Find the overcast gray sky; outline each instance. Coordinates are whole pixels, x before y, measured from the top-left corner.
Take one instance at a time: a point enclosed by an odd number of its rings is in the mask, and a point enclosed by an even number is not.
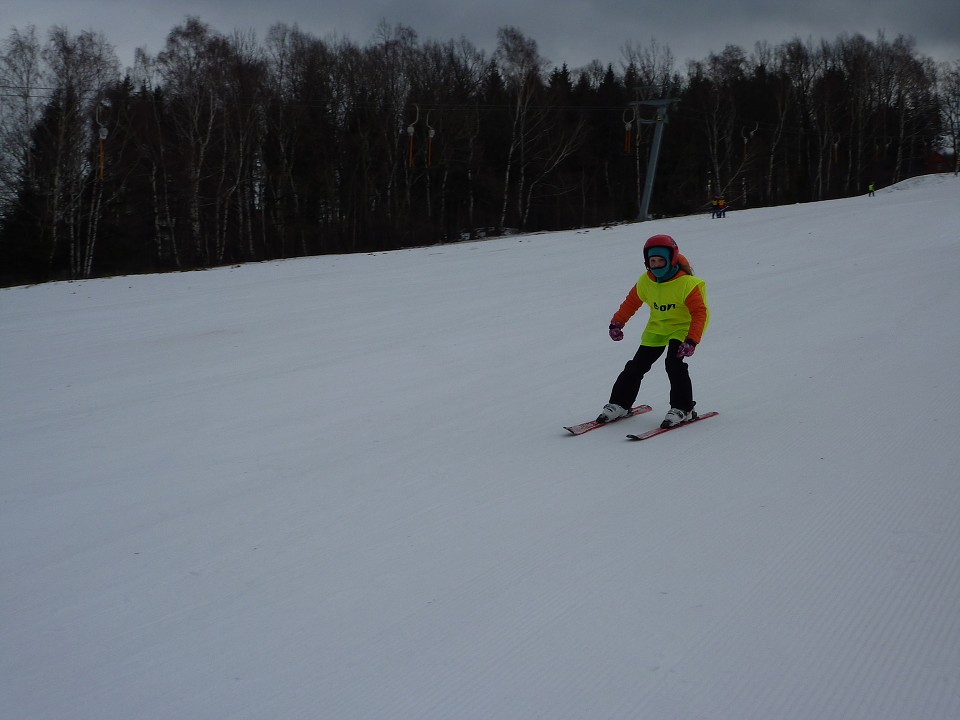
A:
[[[153,55],[162,49],[167,33],[188,15],[197,16],[219,33],[253,29],[261,41],[271,25],[280,21],[322,38],[335,34],[367,46],[381,20],[413,28],[421,41],[458,39],[461,35],[488,52],[495,48],[497,28],[512,25],[537,42],[541,54],[555,67],[565,62],[572,70],[594,59],[619,68],[625,42],[647,47],[652,39],[671,50],[682,73],[688,59],[702,59],[732,43],[751,53],[757,40],[775,45],[793,37],[834,40],[842,33],[859,33],[874,41],[881,30],[890,41],[900,34],[914,36],[918,51],[938,61],[960,61],[960,0],[726,0],[722,2],[706,0],[555,0],[529,3],[517,0],[265,0],[4,0],[0,16],[0,40],[7,37],[11,29],[34,25],[44,40],[49,27],[61,24],[74,33],[87,29],[102,31],[117,50],[122,66],[132,65],[134,48],[144,47]]]

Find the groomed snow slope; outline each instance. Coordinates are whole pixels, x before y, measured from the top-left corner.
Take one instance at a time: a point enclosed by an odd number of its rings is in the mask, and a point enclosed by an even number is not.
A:
[[[323,257],[173,275],[130,277],[0,290],[0,713],[11,720],[471,719],[956,720],[960,713],[960,177],[939,174],[905,182],[868,197],[637,224],[367,255]],[[623,436],[657,425],[669,406],[662,365],[649,374],[639,397],[656,411],[575,439],[560,428],[595,416],[638,340],[647,310],[642,308],[619,344],[607,339],[608,320],[640,272],[642,240],[659,231],[672,234],[707,285],[713,322],[690,364],[700,410],[719,409],[721,416],[640,444]]]

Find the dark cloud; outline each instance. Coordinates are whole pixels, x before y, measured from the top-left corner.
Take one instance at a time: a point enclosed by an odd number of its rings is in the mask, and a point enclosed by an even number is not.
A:
[[[952,0],[811,0],[802,4],[763,0],[729,0],[723,3],[690,0],[668,4],[644,0],[556,0],[547,5],[503,0],[452,3],[447,0],[397,0],[371,4],[349,0],[192,0],[167,0],[162,3],[116,0],[7,0],[2,15],[7,30],[34,24],[43,35],[52,25],[63,25],[75,32],[84,29],[101,30],[117,49],[124,66],[132,63],[133,49],[142,45],[152,54],[162,49],[167,33],[188,15],[195,15],[221,33],[253,29],[262,40],[272,23],[298,24],[301,29],[319,37],[338,35],[363,45],[371,41],[380,21],[412,27],[422,40],[451,40],[462,36],[489,52],[495,48],[498,28],[510,24],[538,43],[541,54],[554,65],[566,63],[573,69],[593,60],[616,65],[623,59],[622,48],[628,42],[641,47],[653,41],[670,49],[681,72],[687,59],[702,59],[732,43],[750,52],[759,40],[775,45],[793,38],[833,41],[842,34],[861,34],[873,41],[881,31],[889,41],[904,34],[915,38],[917,51],[938,61],[960,61],[960,3]]]

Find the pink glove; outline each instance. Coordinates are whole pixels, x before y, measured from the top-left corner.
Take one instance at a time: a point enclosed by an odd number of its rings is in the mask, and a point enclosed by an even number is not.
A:
[[[679,346],[676,357],[681,358],[686,358],[690,357],[694,354],[696,346],[696,342],[688,338]]]
[[[624,337],[623,328],[623,324],[618,322],[612,322],[609,326],[609,334],[612,340],[617,341],[622,341]]]

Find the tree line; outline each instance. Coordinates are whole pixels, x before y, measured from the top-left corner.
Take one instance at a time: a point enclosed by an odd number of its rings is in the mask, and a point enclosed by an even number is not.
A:
[[[34,28],[14,29],[0,47],[0,285],[134,273],[172,271],[307,255],[397,249],[521,231],[556,230],[636,220],[658,110],[644,101],[669,99],[650,212],[660,217],[703,212],[718,193],[734,208],[801,202],[853,195],[927,171],[931,153],[957,151],[960,121],[960,63],[939,65],[917,53],[912,39],[842,35],[833,41],[792,40],[774,47],[760,41],[750,54],[735,45],[688,65],[681,75],[667,46],[625,43],[618,68],[595,61],[582,68],[548,67],[534,40],[513,27],[500,28],[496,50],[488,54],[465,39],[420,42],[413,28],[383,24],[365,48],[345,39],[319,39],[288,25],[274,25],[261,43],[251,33],[220,34],[192,17],[170,31],[163,49],[153,57],[138,49],[133,67],[122,75],[114,49],[100,32],[52,28],[41,42]]]

